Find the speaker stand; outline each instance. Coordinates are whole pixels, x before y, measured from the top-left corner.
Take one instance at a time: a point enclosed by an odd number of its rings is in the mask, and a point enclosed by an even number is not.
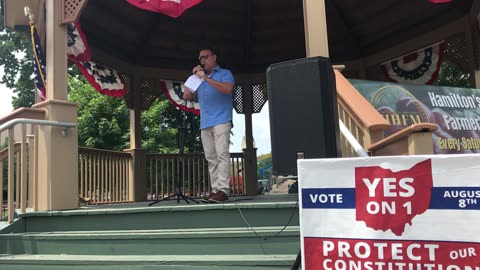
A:
[[[192,198],[184,195],[180,187],[180,179],[183,174],[183,167],[184,145],[184,141],[185,133],[186,125],[185,127],[186,111],[188,101],[186,101],[182,117],[182,124],[179,128],[179,165],[178,174],[175,183],[175,193],[166,197],[162,199],[151,202],[148,206],[151,206],[160,202],[169,200],[176,197],[178,205],[180,203],[180,199],[183,199],[187,203],[193,202],[194,203],[199,204],[199,202]]]

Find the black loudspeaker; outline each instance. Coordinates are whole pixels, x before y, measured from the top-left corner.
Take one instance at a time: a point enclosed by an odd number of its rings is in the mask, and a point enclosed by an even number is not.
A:
[[[268,91],[272,157],[272,175],[279,176],[297,176],[297,158],[309,159],[318,158],[333,158],[341,156],[340,143],[340,138],[335,77],[329,58],[319,57],[311,57],[273,64],[267,68],[267,87]]]

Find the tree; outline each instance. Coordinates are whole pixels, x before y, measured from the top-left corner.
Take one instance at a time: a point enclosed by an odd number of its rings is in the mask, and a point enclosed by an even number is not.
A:
[[[79,145],[87,147],[114,150],[121,150],[129,148],[130,133],[129,126],[129,110],[126,106],[122,98],[114,98],[100,94],[81,76],[68,75],[69,97],[69,101],[78,103],[78,127]],[[175,107],[166,99],[159,99],[147,110],[142,112],[141,117],[142,137],[142,148],[148,152],[161,153],[179,153],[178,142],[179,133],[178,126],[181,122],[183,116],[183,112]],[[184,147],[185,152],[197,152],[202,150],[199,137],[199,122],[197,117],[190,113],[187,113],[186,124],[186,134],[184,143]],[[70,73],[77,72],[75,68]]]
[[[31,42],[28,33],[22,32],[14,32],[5,28],[4,23],[4,17],[0,15],[0,64],[4,69],[4,73],[0,80],[0,82],[4,84],[14,92],[17,96],[13,98],[12,104],[14,109],[21,107],[31,107],[34,102],[34,84],[32,79],[30,78],[33,72],[33,62]]]
[[[177,129],[166,124],[162,120],[163,113],[170,104],[167,100],[161,100],[157,99],[148,110],[144,111],[141,116],[142,128],[142,148],[148,152],[165,153],[172,153],[176,152],[177,146],[176,141],[177,133]]]
[[[183,118],[185,114],[185,127],[184,150],[185,153],[192,152],[202,152],[202,147],[200,141],[199,118],[191,113],[185,113],[174,106],[167,99],[157,99],[149,110],[142,112],[142,147],[150,152],[169,153],[179,153],[179,128],[183,123]]]
[[[441,86],[452,87],[471,88],[470,74],[462,72],[462,70],[455,64],[447,60],[444,60],[441,65],[438,79],[436,80],[435,85]]]
[[[124,103],[123,98],[114,98],[100,94],[88,83],[83,78],[68,75],[69,96],[68,94],[69,101],[78,103],[78,126],[79,146],[113,150],[121,150],[129,148],[129,112]]]

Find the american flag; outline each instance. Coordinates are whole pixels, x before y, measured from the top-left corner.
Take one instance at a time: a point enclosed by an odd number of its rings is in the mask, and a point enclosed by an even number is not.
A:
[[[32,42],[32,46],[34,57],[34,82],[38,92],[38,94],[42,101],[44,101],[46,97],[46,74],[45,69],[46,65],[45,56],[42,49],[40,39],[38,36],[37,29],[34,24],[30,24],[31,36]]]

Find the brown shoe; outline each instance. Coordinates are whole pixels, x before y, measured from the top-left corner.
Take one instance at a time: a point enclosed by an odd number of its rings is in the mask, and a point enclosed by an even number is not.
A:
[[[202,202],[209,203],[211,198],[217,193],[212,193],[214,192],[210,193],[208,197],[206,196],[200,199]]]
[[[216,193],[211,197],[209,199],[210,202],[215,202],[219,203],[220,202],[224,202],[228,200],[228,196],[225,193],[221,191],[220,191]]]

